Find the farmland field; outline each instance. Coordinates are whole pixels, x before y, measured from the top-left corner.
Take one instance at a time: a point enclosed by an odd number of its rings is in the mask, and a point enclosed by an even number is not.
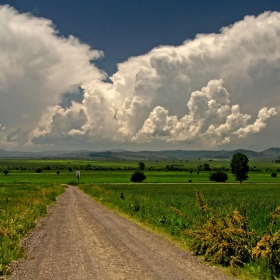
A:
[[[17,167],[23,167],[32,168],[42,166],[55,166],[59,167],[64,166],[85,166],[88,164],[108,167],[137,167],[140,160],[121,160],[123,159],[115,160],[89,159],[73,159],[69,158],[63,159],[52,159],[48,158],[34,159],[27,159],[23,158],[15,159],[7,158],[9,159],[0,158],[0,167],[5,167],[9,166],[14,168]],[[158,161],[150,160],[143,160],[147,168],[152,166],[157,167],[163,167],[174,164],[179,165],[183,165],[194,170],[196,169],[198,165],[206,163],[210,163],[210,167],[220,167],[224,166],[229,168],[230,164],[230,160],[212,159],[189,159],[185,160],[156,160]],[[249,166],[258,168],[263,170],[267,168],[272,169],[280,169],[280,163],[276,163],[271,161],[271,159],[253,159],[249,161]]]
[[[75,170],[81,170],[81,174],[80,183],[130,183],[130,177],[133,171],[137,169],[138,165],[138,161],[119,160],[120,161],[90,160],[56,159],[0,159],[0,183],[34,183],[38,184],[45,183],[76,183]],[[194,183],[203,182],[209,182],[209,176],[212,171],[197,170],[198,166],[207,163],[211,169],[224,168],[227,173],[229,178],[227,182],[235,182],[234,178],[229,170],[229,161],[221,160],[210,161],[193,159],[186,161],[146,161],[145,175],[148,176],[144,183],[187,183],[190,181]],[[255,182],[262,183],[267,182],[280,183],[280,174],[275,178],[271,177],[271,173],[280,171],[280,164],[269,161],[249,161],[250,166],[254,171],[249,171],[249,178],[246,182],[251,183]],[[171,166],[179,170],[166,170],[166,166]],[[36,168],[41,168],[43,172],[39,173],[34,172]],[[2,170],[9,169],[8,175],[4,175]],[[72,172],[68,172],[68,168],[72,168]]]
[[[0,207],[2,212],[0,229],[5,233],[11,233],[16,242],[10,246],[10,237],[6,234],[0,234],[0,242],[5,241],[8,249],[0,255],[0,271],[4,269],[6,264],[22,255],[22,251],[18,245],[20,240],[35,224],[39,216],[46,213],[46,206],[54,201],[56,196],[62,192],[63,188],[54,184],[78,184],[75,170],[80,170],[79,188],[110,208],[115,209],[150,227],[184,242],[188,247],[192,240],[183,234],[183,230],[195,228],[201,222],[201,214],[198,207],[195,195],[195,189],[201,191],[206,204],[224,216],[230,212],[236,210],[240,211],[245,206],[249,222],[256,234],[261,235],[268,230],[270,219],[270,214],[280,203],[280,164],[267,160],[253,160],[249,162],[250,168],[249,179],[241,184],[235,182],[234,178],[229,169],[229,160],[199,160],[195,159],[172,161],[145,161],[145,174],[147,178],[144,183],[136,184],[130,182],[130,176],[138,167],[138,161],[123,160],[57,159],[0,159]],[[219,168],[227,173],[229,178],[226,183],[212,183],[209,179],[210,173]],[[33,207],[21,208],[34,203],[35,215],[29,213]],[[205,164],[209,164],[211,170],[207,171],[200,169]],[[272,172],[279,173],[276,177],[271,177]],[[23,220],[16,223],[12,222],[19,218]],[[35,172],[38,168],[42,169],[39,173]],[[4,175],[4,170],[8,170],[8,174]],[[183,213],[185,217],[180,216],[178,212]],[[12,205],[16,210],[9,210]],[[19,230],[15,225],[22,225]],[[6,215],[14,213],[15,217]],[[275,231],[280,229],[278,223]]]
[[[5,176],[3,172],[0,173],[0,184],[13,183],[34,183],[38,184],[51,183],[55,183],[74,184],[78,182],[75,176],[75,171],[70,172],[67,170],[60,170],[58,176],[56,170],[45,170],[41,173],[37,173],[33,170],[29,171],[14,170],[10,170],[9,174]],[[200,171],[198,175],[195,171],[191,175],[189,172],[181,171],[144,171],[147,178],[143,183],[188,183],[190,179],[194,183],[212,183],[209,179],[210,172],[206,171]],[[133,171],[105,171],[85,170],[81,170],[80,183],[131,183],[130,178]],[[245,183],[263,183],[267,182],[274,183],[280,183],[280,174],[275,178],[271,177],[271,172],[264,172],[249,172],[249,179]],[[230,182],[233,183],[235,180],[231,173],[227,171],[229,179],[226,183]]]
[[[201,190],[206,204],[220,213],[224,215],[233,210],[241,210],[242,203],[246,206],[248,219],[252,227],[259,234],[265,231],[269,223],[270,217],[270,212],[274,210],[280,203],[280,185],[264,184],[200,184],[193,185],[189,184],[175,185],[166,184],[155,185],[157,184],[118,185],[114,184],[92,185],[85,184],[79,186],[79,188],[101,202],[109,206],[120,210],[144,222],[160,228],[164,228],[171,233],[180,234],[182,230],[198,223],[201,219],[201,215],[197,203],[195,195],[195,189]],[[171,206],[175,207],[188,216],[188,222],[181,217],[170,208]]]
[[[269,232],[269,226],[271,219],[270,213],[274,211],[280,204],[280,185],[276,184],[206,184],[167,185],[161,184],[115,185],[106,184],[100,185],[87,185],[85,184],[78,187],[96,200],[110,208],[122,213],[158,232],[172,236],[179,242],[180,246],[190,248],[193,239],[185,235],[184,231],[194,231],[203,224],[202,217],[195,195],[195,189],[199,190],[203,195],[204,203],[224,217],[236,210],[240,213],[245,211],[251,230],[258,236],[262,236]],[[256,260],[248,265],[243,266],[238,273],[242,273],[244,279],[279,279],[270,274],[266,261]],[[280,225],[278,222],[273,230],[272,234],[280,230]],[[207,219],[211,218],[213,212],[206,212]],[[231,232],[227,228],[225,231],[226,236]]]

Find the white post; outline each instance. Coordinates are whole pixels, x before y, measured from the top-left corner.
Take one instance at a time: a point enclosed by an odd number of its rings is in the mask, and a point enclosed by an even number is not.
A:
[[[76,177],[78,180],[78,184],[79,182],[80,174],[80,170],[76,170]]]

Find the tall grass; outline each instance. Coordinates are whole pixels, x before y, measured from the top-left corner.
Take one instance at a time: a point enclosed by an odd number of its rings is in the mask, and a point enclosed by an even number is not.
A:
[[[53,203],[56,199],[56,197],[64,191],[63,187],[59,185],[29,185],[25,184],[23,185],[12,185],[0,186],[0,274],[5,274],[7,271],[7,266],[11,261],[23,256],[24,252],[21,246],[20,241],[30,229],[34,227],[39,218],[43,215],[47,213],[47,206]]]
[[[247,210],[247,216],[251,225],[258,234],[262,234],[265,230],[270,220],[270,214],[280,203],[280,185],[275,185],[263,184],[259,185],[251,184],[205,184],[167,185],[148,184],[112,185],[108,184],[100,185],[95,185],[85,184],[79,186],[80,189],[103,203],[120,210],[138,219],[152,224],[156,226],[163,227],[168,231],[172,228],[172,232],[176,232],[175,228],[184,228],[186,224],[184,217],[180,217],[169,207],[175,207],[187,216],[189,220],[188,225],[196,224],[200,222],[201,216],[197,204],[195,194],[195,189],[200,190],[203,194],[208,206],[218,211],[225,216],[228,212],[241,209],[244,203]],[[122,193],[124,198],[120,198]]]
[[[269,232],[269,225],[271,220],[270,213],[273,212],[280,203],[280,185],[262,184],[213,184],[159,185],[155,184],[121,185],[109,185],[80,185],[79,188],[102,203],[129,215],[135,219],[170,235],[179,237],[187,244],[191,244],[192,238],[186,236],[182,233],[187,230],[194,230],[201,226],[212,217],[212,213],[207,211],[201,216],[201,210],[198,206],[195,194],[195,188],[203,193],[204,201],[209,208],[215,209],[221,216],[225,217],[230,213],[243,212],[246,208],[246,216],[251,227],[257,236],[263,236],[264,232]],[[252,277],[258,277],[262,270],[263,279],[267,279],[264,271],[259,268],[264,264],[261,260],[246,267],[246,272]],[[280,225],[276,224],[274,231],[280,230]]]

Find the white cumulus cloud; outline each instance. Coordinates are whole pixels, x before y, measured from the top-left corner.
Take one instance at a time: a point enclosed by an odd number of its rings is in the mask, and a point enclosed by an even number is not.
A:
[[[277,112],[275,108],[268,109],[265,107],[259,111],[257,120],[254,123],[243,128],[241,128],[234,132],[234,134],[238,135],[239,138],[243,138],[252,133],[259,133],[262,129],[266,127],[266,125],[265,121],[266,121],[271,117],[277,115]]]
[[[80,86],[86,86],[89,81],[102,79],[105,75],[90,63],[91,60],[98,58],[103,54],[99,51],[93,50],[87,45],[80,43],[78,39],[73,37],[65,38],[60,36],[50,20],[35,17],[29,14],[20,14],[15,10],[8,6],[0,6],[0,120],[3,126],[5,126],[8,134],[7,141],[18,141],[36,127],[43,110],[50,106],[54,106],[59,103],[61,95],[68,91],[73,91]]]
[[[251,125],[247,125],[248,121],[252,116],[240,113],[239,105],[229,106],[229,94],[226,89],[222,86],[223,80],[213,80],[208,83],[207,87],[203,87],[201,91],[193,92],[187,105],[189,112],[178,121],[177,116],[169,116],[167,110],[159,106],[155,108],[140,130],[133,139],[134,141],[145,142],[149,142],[155,139],[164,140],[169,142],[186,141],[199,141],[208,147],[224,144],[230,142],[230,135],[238,134],[238,137],[245,137],[251,133],[259,133],[265,126],[265,121],[271,117],[278,114],[274,108],[269,109],[265,108],[261,109],[259,113],[258,118],[255,123]]]
[[[268,123],[276,124],[278,119],[277,110],[280,106],[279,84],[280,76],[280,12],[266,12],[258,16],[247,16],[242,20],[222,29],[219,34],[199,34],[194,40],[187,40],[180,46],[160,46],[141,56],[133,57],[118,65],[118,70],[111,78],[111,83],[104,82],[105,74],[90,62],[103,54],[91,48],[74,37],[62,38],[50,20],[35,17],[28,14],[20,14],[11,7],[0,6],[0,122],[5,129],[1,129],[0,141],[4,145],[47,145],[70,145],[77,147],[102,141],[113,147],[121,143],[164,143],[171,148],[178,143],[185,148],[192,147],[215,147],[219,145],[237,145],[245,137],[258,144],[258,136],[266,132],[268,145],[274,145],[278,131]],[[74,91],[80,87],[84,88],[84,98],[81,104],[74,102],[67,110],[58,105],[62,93]]]

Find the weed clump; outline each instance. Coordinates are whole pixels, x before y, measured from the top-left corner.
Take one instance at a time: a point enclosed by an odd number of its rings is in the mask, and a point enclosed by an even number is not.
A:
[[[243,203],[240,211],[235,210],[224,216],[219,213],[205,204],[202,193],[196,189],[196,196],[198,205],[201,215],[201,223],[190,229],[186,229],[183,233],[193,238],[191,246],[191,250],[197,255],[204,255],[205,261],[209,261],[215,264],[220,264],[223,266],[230,266],[233,275],[238,274],[238,268],[256,260],[262,260],[262,275],[265,275],[263,279],[277,279],[280,274],[280,230],[276,231],[275,228],[277,219],[280,217],[280,206],[277,207],[275,211],[271,212],[270,216],[271,218],[267,233],[259,237],[251,227],[247,218],[245,205]],[[171,209],[185,219],[186,215],[173,207]]]
[[[257,259],[261,259],[265,261],[266,265],[266,268],[269,272],[271,279],[276,279],[275,277],[280,276],[280,230],[274,232],[274,227],[275,229],[277,219],[280,217],[280,205],[270,214],[271,220],[269,225],[268,232],[264,234],[257,244],[252,250],[252,256]]]
[[[191,230],[184,230],[185,234],[194,238],[191,245],[191,250],[197,255],[204,255],[205,260],[213,263],[220,264],[224,266],[231,266],[233,274],[236,274],[236,268],[239,266],[249,262],[251,258],[251,253],[250,249],[256,244],[258,238],[256,234],[251,230],[246,216],[241,214],[237,210],[230,213],[225,217],[221,216],[218,212],[206,205],[203,200],[203,197],[200,191],[196,190],[196,195],[198,204],[202,217],[202,224],[199,229]]]

